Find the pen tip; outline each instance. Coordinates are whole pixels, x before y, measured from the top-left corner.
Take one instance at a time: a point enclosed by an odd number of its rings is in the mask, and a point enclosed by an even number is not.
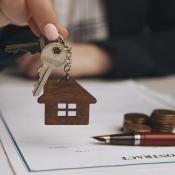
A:
[[[91,138],[98,140],[99,141],[105,141],[103,137],[99,136],[95,136]]]

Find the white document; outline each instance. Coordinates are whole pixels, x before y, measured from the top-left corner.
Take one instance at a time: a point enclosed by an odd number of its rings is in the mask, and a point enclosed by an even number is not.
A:
[[[6,151],[15,170],[15,160],[13,160],[13,154],[8,148],[12,146],[6,141],[5,132],[8,132],[12,139],[11,144],[15,145],[17,151],[26,168],[30,172],[40,172],[58,170],[62,170],[69,171],[75,169],[82,169],[108,167],[112,167],[124,165],[145,164],[164,163],[175,162],[175,147],[150,147],[128,146],[111,146],[101,144],[91,138],[93,136],[107,134],[119,133],[123,120],[123,115],[128,112],[142,112],[150,114],[153,109],[158,108],[162,108],[175,109],[175,102],[172,100],[167,100],[148,90],[131,82],[123,82],[119,83],[101,83],[81,84],[97,98],[97,103],[90,106],[90,124],[86,126],[49,126],[44,125],[44,105],[38,104],[36,98],[32,96],[31,91],[32,87],[23,86],[5,85],[0,88],[0,105],[2,116],[1,115],[0,135],[4,148]]]

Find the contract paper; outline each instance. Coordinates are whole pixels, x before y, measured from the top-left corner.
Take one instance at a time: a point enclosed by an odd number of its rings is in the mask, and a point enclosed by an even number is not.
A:
[[[150,147],[128,146],[113,146],[101,144],[92,139],[93,136],[107,134],[113,134],[120,133],[124,114],[130,112],[142,112],[147,114],[151,113],[153,109],[158,108],[175,109],[175,104],[174,100],[169,100],[160,96],[145,88],[129,81],[130,82],[110,83],[82,83],[83,86],[97,98],[97,103],[90,106],[90,121],[89,125],[77,126],[49,126],[44,125],[44,105],[37,103],[37,98],[32,96],[31,91],[32,87],[24,85],[13,85],[11,84],[0,86],[0,99],[1,117],[0,119],[3,126],[2,128],[0,124],[0,135],[2,143],[7,152],[7,155],[12,158],[12,152],[8,151],[8,149],[11,145],[6,142],[5,137],[2,137],[1,133],[6,129],[12,141],[11,143],[16,149],[21,160],[29,172],[40,172],[58,170],[69,170],[108,167],[136,165],[141,164],[149,164],[175,162],[175,151],[174,147]],[[10,160],[13,165],[14,160]]]

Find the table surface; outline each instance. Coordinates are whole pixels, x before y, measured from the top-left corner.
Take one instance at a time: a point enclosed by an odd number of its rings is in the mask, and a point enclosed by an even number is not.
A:
[[[134,81],[140,84],[144,85],[149,88],[157,92],[170,95],[175,98],[175,75],[173,76],[164,77],[158,78],[144,79],[140,79],[134,80]],[[32,80],[27,79],[21,76],[21,74],[17,73],[13,74],[15,73],[12,71],[5,71],[0,74],[0,84],[4,84],[13,83],[17,84],[18,83],[31,83]],[[2,146],[1,141],[0,144],[0,174],[3,175],[14,175],[14,174],[8,162],[8,160]],[[172,172],[175,172],[175,164],[171,164],[164,166],[161,167],[163,168],[153,168],[153,174],[164,174],[168,172],[169,175],[171,174],[175,174]],[[168,166],[168,170],[164,168]],[[148,174],[148,172],[144,174]],[[150,172],[152,171],[151,169]]]

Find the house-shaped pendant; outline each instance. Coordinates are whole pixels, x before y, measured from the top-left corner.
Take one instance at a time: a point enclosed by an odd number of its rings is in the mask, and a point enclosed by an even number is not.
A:
[[[74,80],[71,78],[67,79],[65,78],[58,81],[53,79],[49,79],[45,85],[44,88],[44,93],[38,98],[38,102],[40,103],[44,103],[45,105],[45,124],[48,125],[87,125],[89,122],[89,110],[90,104],[92,104],[96,103],[96,99],[88,92]]]

